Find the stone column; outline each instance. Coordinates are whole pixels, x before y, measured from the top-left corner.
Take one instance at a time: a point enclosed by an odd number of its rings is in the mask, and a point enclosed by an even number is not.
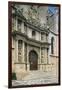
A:
[[[39,37],[40,35],[40,42],[41,40],[41,31]]]
[[[15,40],[15,62],[18,62],[18,40]]]
[[[40,56],[39,65],[40,63],[41,65],[41,46],[40,48]],[[39,66],[39,70],[40,68],[40,64]]]
[[[22,59],[23,57],[22,61],[24,64],[24,60],[25,56],[24,58],[25,53],[24,55],[25,51],[24,53],[25,44],[23,40],[22,42]]]
[[[15,24],[15,30],[18,31],[18,19],[16,15]]]
[[[29,72],[30,67],[28,66],[30,66],[29,63],[29,59],[28,52],[29,54],[28,48],[29,48],[27,44],[27,69]]]
[[[47,50],[47,64],[49,64],[48,55],[48,47]]]
[[[41,54],[41,58],[42,64],[47,64],[47,48],[43,48],[41,52],[43,52]]]
[[[41,46],[40,48],[40,64],[41,62]]]
[[[25,64],[25,43],[26,42],[22,41],[22,68],[25,70],[26,69]]]
[[[21,25],[21,32],[24,33],[25,33],[24,28],[24,22],[22,22]]]
[[[45,48],[44,51],[44,61],[45,59],[44,63],[47,64],[48,63],[47,58],[47,48]]]
[[[41,63],[44,64],[44,50],[45,49],[41,48]]]

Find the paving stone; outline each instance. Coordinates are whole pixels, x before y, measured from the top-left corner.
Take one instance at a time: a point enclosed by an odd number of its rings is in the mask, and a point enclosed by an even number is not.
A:
[[[56,73],[51,72],[47,72],[35,71],[31,71],[28,76],[27,76],[22,80],[13,80],[12,83],[13,86],[22,85],[30,85],[33,84],[31,85],[36,84],[43,84],[54,83],[58,83],[58,79]]]

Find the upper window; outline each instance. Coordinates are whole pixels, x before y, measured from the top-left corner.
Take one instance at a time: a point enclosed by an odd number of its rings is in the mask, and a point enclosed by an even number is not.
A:
[[[21,20],[18,19],[18,29],[20,32],[21,28]]]
[[[41,35],[41,40],[45,39],[44,38],[44,35]]]
[[[35,31],[32,31],[32,36],[35,36]]]
[[[52,37],[51,40],[51,54],[54,54],[54,37]]]
[[[44,40],[44,33],[41,33],[41,40]]]
[[[35,31],[32,31],[32,36],[35,40],[35,33],[36,35]]]

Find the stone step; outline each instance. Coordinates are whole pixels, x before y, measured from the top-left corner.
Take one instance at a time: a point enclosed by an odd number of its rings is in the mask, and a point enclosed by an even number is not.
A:
[[[56,74],[51,73],[53,72],[48,72],[36,71],[32,71],[29,73],[30,74],[23,78],[25,79],[22,80],[28,80],[35,79],[39,78],[37,79],[42,78],[47,78],[45,77],[50,78],[52,78],[50,77],[55,78],[56,76]]]

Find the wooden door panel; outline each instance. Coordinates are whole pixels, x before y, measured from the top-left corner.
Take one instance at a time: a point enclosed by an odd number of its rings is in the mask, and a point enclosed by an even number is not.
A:
[[[36,53],[37,52],[31,51],[29,55],[30,68],[30,70],[37,70],[37,64],[38,60],[37,62],[38,57]]]

